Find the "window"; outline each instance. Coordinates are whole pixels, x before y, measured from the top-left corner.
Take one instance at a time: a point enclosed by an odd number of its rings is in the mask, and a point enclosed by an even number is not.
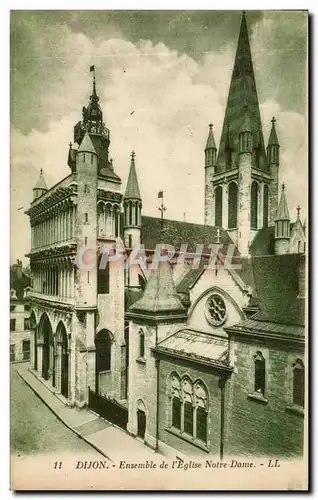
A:
[[[103,330],[98,333],[95,340],[96,350],[96,369],[98,373],[111,370],[111,338],[110,334],[107,330]]]
[[[10,312],[14,312],[16,308],[16,306],[14,306],[10,305]]]
[[[30,328],[30,320],[29,318],[25,318],[24,321],[24,330],[29,330]]]
[[[258,215],[258,185],[256,181],[254,181],[251,186],[251,209],[250,207],[251,213],[251,228],[253,229],[257,229],[258,223],[257,225]]]
[[[144,358],[145,352],[145,336],[143,331],[141,330],[139,334],[139,356],[140,358]]]
[[[222,188],[223,187],[219,186],[215,189],[215,226],[222,227],[222,202],[223,204],[222,197]]]
[[[23,354],[23,360],[29,360],[30,358],[30,341],[28,340],[23,340],[22,346]]]
[[[24,311],[29,311],[31,307],[30,306],[29,304],[25,304],[24,307]]]
[[[93,164],[93,158],[94,158],[93,154],[91,154],[91,164]]]
[[[225,322],[226,318],[226,307],[225,303],[223,299],[220,295],[216,294],[211,294],[207,300],[206,305],[206,316],[208,321],[214,326],[220,326]]]
[[[254,357],[255,379],[254,388],[255,392],[262,394],[264,397],[265,391],[265,360],[261,352],[259,350]]]
[[[85,164],[85,153],[83,153],[83,161]]]
[[[10,319],[10,331],[15,331],[16,327],[16,319]]]
[[[229,185],[228,190],[228,229],[233,229],[237,227],[237,217],[238,195],[238,188],[236,183],[232,181]]]
[[[85,213],[85,223],[88,223],[88,213]]]
[[[172,426],[177,429],[181,430],[181,402],[179,397],[174,396],[172,399]]]
[[[293,404],[302,407],[304,407],[304,366],[302,361],[298,359],[295,363],[293,367]]]
[[[128,248],[130,248],[131,250],[132,246],[132,235],[128,235]]]
[[[15,361],[15,346],[16,345],[12,344],[10,346],[10,359],[11,363],[13,361]]]
[[[84,193],[87,193],[88,191],[88,185],[86,184],[84,184]]]
[[[98,294],[109,294],[110,281],[109,264],[109,260],[105,261],[102,257],[103,253],[99,259],[98,271],[97,280]]]
[[[198,440],[203,443],[207,443],[207,392],[202,382],[198,381],[194,384],[186,377],[181,380],[175,372],[171,378],[171,430],[177,430],[179,435],[184,435],[185,440],[189,438]]]
[[[268,185],[265,184],[264,186],[263,197],[264,197],[263,202],[263,227],[268,227],[268,218],[269,200],[269,190]]]
[[[84,242],[85,246],[87,246],[87,238],[85,235]]]

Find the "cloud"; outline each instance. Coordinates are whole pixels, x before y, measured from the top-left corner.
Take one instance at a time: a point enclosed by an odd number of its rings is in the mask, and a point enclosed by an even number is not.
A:
[[[136,150],[136,165],[143,202],[143,214],[158,215],[157,190],[165,190],[166,217],[183,220],[185,212],[187,221],[203,222],[204,190],[204,149],[208,131],[207,123],[214,123],[215,138],[219,141],[233,62],[233,47],[225,46],[218,52],[211,52],[198,61],[187,55],[168,48],[165,44],[144,40],[135,43],[119,38],[114,38],[93,43],[82,33],[72,33],[66,26],[61,27],[61,38],[55,25],[54,30],[56,41],[50,34],[39,43],[37,58],[45,57],[48,50],[47,44],[53,44],[57,63],[52,59],[52,70],[50,84],[39,96],[41,103],[40,109],[49,120],[46,130],[34,129],[26,135],[14,128],[11,135],[12,197],[12,228],[19,228],[19,236],[12,235],[11,259],[22,258],[28,249],[28,218],[17,210],[21,205],[27,206],[32,198],[32,189],[42,167],[49,187],[70,173],[67,163],[68,143],[72,139],[73,127],[81,118],[81,107],[87,104],[91,88],[91,76],[88,71],[90,65],[95,63],[97,74],[97,87],[106,125],[111,131],[110,155],[114,160],[115,171],[122,177],[124,190],[128,174],[131,149]],[[305,194],[297,189],[290,173],[304,186],[304,175],[299,165],[305,166],[305,153],[304,136],[298,132],[304,131],[304,119],[299,113],[282,111],[280,104],[271,98],[261,104],[265,136],[268,137],[271,116],[276,114],[278,131],[281,142],[282,178],[286,176],[287,192],[293,207],[300,203],[305,203]],[[55,79],[53,68],[56,63],[61,68]]]

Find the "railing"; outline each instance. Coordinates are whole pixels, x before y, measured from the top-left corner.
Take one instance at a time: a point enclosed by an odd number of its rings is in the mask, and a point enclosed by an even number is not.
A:
[[[91,409],[110,422],[115,424],[125,429],[128,421],[128,410],[124,407],[120,405],[117,401],[109,399],[96,393],[89,388],[89,400],[88,405]]]

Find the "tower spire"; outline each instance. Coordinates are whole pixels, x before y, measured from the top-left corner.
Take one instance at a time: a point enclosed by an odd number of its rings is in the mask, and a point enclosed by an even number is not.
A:
[[[258,134],[260,142],[260,166],[265,165],[266,158],[258,100],[250,46],[245,10],[243,11],[234,64],[223,125],[222,130],[217,163],[218,169],[226,168],[227,161],[227,155],[226,148],[229,137],[228,127],[230,126],[231,136],[231,141],[233,145],[233,152],[237,156],[239,143],[239,136],[242,120],[244,116],[244,106],[248,106],[250,121],[250,125],[253,136]],[[236,156],[233,161],[238,161]]]
[[[134,149],[131,153],[131,159],[130,168],[125,194],[125,199],[130,199],[141,200],[140,192],[139,187],[136,170],[135,163],[135,152]]]

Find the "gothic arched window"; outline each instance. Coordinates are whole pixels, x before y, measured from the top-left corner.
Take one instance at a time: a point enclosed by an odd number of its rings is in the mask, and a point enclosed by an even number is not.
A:
[[[221,186],[217,186],[215,190],[215,226],[222,227],[222,202],[223,204],[222,195],[222,188]]]
[[[304,366],[302,361],[298,359],[295,363],[293,367],[293,404],[299,406],[304,407]]]
[[[202,383],[197,382],[194,387],[195,402],[196,412],[196,437],[205,443],[207,440],[207,394],[205,389]]]
[[[268,219],[269,201],[269,190],[268,185],[265,184],[264,186],[263,195],[263,227],[268,227]]]
[[[175,374],[173,374],[171,380],[171,386],[172,408],[172,426],[177,429],[181,431],[181,405],[182,407],[181,398],[181,385],[179,377]]]
[[[251,204],[250,208],[251,214],[251,228],[253,229],[257,229],[258,209],[258,185],[256,181],[253,181],[251,187]]]
[[[145,336],[143,331],[141,330],[140,329],[139,336],[139,356],[140,358],[144,358],[145,350]]]
[[[262,394],[264,397],[265,391],[265,360],[261,352],[259,351],[255,354],[254,361],[254,367],[255,373],[254,384],[254,388],[255,392]]]
[[[236,183],[235,182],[231,182],[228,187],[228,229],[233,229],[237,227],[237,216],[238,196],[238,188]]]
[[[107,330],[101,330],[96,336],[95,340],[96,350],[96,369],[97,373],[111,370],[111,344],[112,342],[110,334]]]
[[[182,383],[183,406],[184,420],[184,432],[192,436],[193,434],[193,415],[194,411],[193,402],[193,393],[191,381],[185,378]]]

